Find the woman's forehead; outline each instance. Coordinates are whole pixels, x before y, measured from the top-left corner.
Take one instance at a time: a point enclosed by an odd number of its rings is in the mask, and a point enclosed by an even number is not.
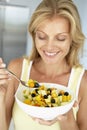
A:
[[[68,20],[67,19],[62,17],[57,17],[59,18],[52,19],[48,19],[44,21],[38,26],[37,30],[39,30],[39,31],[47,33],[50,32],[63,33],[64,32],[65,33],[69,33],[70,29],[70,25]]]

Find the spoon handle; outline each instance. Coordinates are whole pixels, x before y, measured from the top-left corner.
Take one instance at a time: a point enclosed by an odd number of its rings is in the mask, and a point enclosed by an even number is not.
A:
[[[11,71],[7,69],[6,69],[9,73],[13,75],[20,83],[22,81]]]
[[[15,79],[16,78],[19,82],[21,82],[22,85],[26,87],[30,87],[26,84],[26,82],[21,80],[21,79],[16,76],[18,75],[16,75],[11,71],[7,69],[6,69],[9,73],[13,75]]]

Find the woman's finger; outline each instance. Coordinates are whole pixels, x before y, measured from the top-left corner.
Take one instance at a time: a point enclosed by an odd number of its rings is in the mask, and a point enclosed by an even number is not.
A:
[[[0,68],[5,68],[6,66],[6,65],[3,61],[1,57],[0,58]]]
[[[66,120],[67,118],[67,114],[63,114],[65,115],[61,115],[57,117],[57,120]]]
[[[73,106],[73,107],[77,107],[79,103],[77,102],[79,101],[75,101],[74,105]]]
[[[66,115],[62,115],[60,116],[59,116],[55,118],[52,120],[45,120],[37,118],[32,118],[33,120],[43,125],[49,125],[49,126],[55,123],[59,120],[66,120],[67,118],[67,116]]]
[[[6,87],[5,87],[2,85],[0,85],[0,103],[3,103],[5,99],[6,93]]]

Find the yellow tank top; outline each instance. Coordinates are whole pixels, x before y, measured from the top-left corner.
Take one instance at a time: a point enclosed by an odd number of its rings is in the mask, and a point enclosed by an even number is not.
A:
[[[15,126],[14,130],[61,130],[60,127],[59,123],[57,122],[50,126],[42,125],[35,121],[30,117],[20,108],[16,102],[15,101],[13,108],[13,112],[12,112],[14,124],[14,128]],[[72,69],[68,85],[69,88],[73,90],[76,96],[77,101],[78,99],[78,93],[81,79],[83,75],[84,71],[85,70],[81,67],[77,68],[72,68]],[[24,59],[23,63],[21,79],[25,80],[25,81],[29,78],[30,72],[32,65],[32,61],[29,62],[28,60]],[[76,119],[76,116],[77,108],[76,108],[72,110],[74,110],[74,113]],[[18,86],[21,87],[21,84]]]

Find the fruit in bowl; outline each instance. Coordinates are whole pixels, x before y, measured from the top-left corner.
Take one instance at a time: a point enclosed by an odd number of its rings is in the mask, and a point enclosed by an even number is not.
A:
[[[58,85],[59,84],[45,83],[40,83],[42,84],[37,84],[36,87],[32,84],[31,86],[33,86],[32,88],[28,88],[21,86],[23,87],[18,88],[18,90],[15,95],[16,100],[18,104],[21,108],[23,110],[29,115],[33,117],[45,119],[43,120],[51,120],[55,118],[59,115],[64,114],[69,111],[72,107],[74,103],[75,100],[73,92],[66,87]],[[34,82],[35,84],[37,83],[35,82]]]

